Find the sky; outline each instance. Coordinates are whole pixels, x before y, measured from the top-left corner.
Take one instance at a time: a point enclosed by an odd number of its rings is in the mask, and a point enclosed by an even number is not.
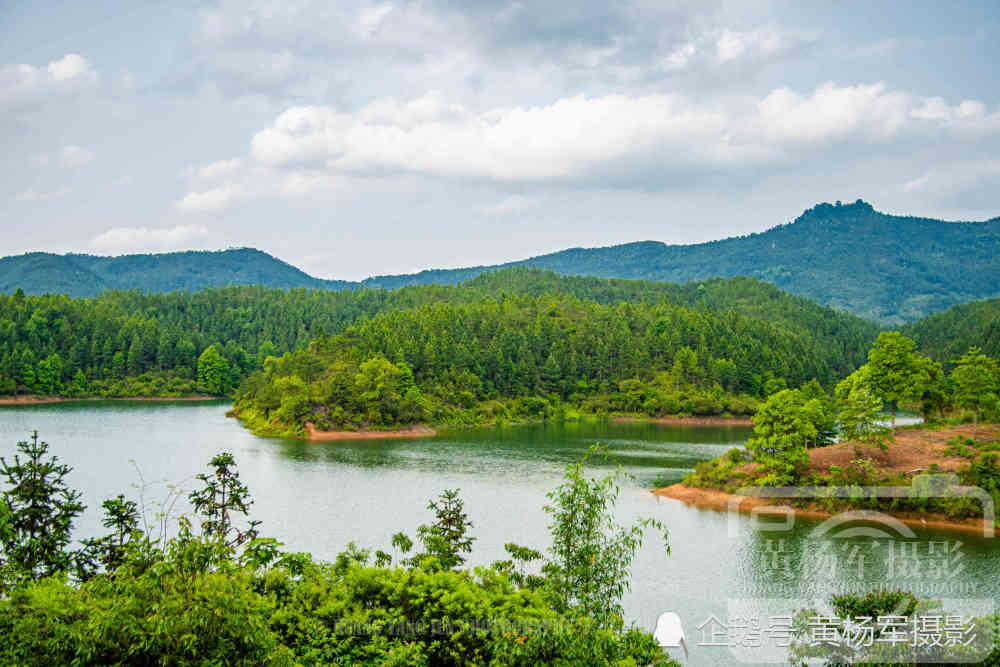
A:
[[[685,0],[401,1],[90,2],[0,0],[0,256],[35,251],[117,254],[250,246],[264,250],[319,277],[344,279],[502,262],[573,247],[594,247],[641,240],[690,243],[756,232],[789,221],[817,202],[864,199],[885,212],[960,220],[1000,217],[1000,4],[995,1],[811,2]]]

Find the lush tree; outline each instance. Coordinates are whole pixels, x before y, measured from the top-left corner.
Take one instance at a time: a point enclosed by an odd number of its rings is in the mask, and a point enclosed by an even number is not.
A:
[[[0,582],[0,589],[20,579],[36,580],[42,577],[70,570],[76,564],[79,552],[69,549],[73,523],[86,507],[80,501],[80,493],[67,487],[65,478],[73,469],[58,462],[58,456],[46,457],[50,445],[39,440],[36,431],[29,440],[17,443],[18,453],[11,462],[0,456],[0,474],[5,480],[7,487],[2,494],[6,517],[6,527],[0,533],[3,560],[8,565],[7,572],[15,577],[13,582]]]
[[[613,511],[620,490],[618,477],[590,478],[584,473],[584,461],[568,465],[562,484],[547,495],[551,504],[544,507],[551,517],[550,530],[553,542],[550,550],[551,560],[544,568],[565,609],[576,608],[605,627],[621,627],[621,598],[630,587],[631,564],[642,542],[645,528],[653,527],[662,532],[666,553],[670,551],[667,529],[660,523],[650,519],[640,520],[630,527],[619,526],[615,521]]]
[[[629,566],[641,535],[640,526],[617,535],[610,514],[616,492],[605,482],[591,484],[573,467],[553,498],[553,526],[557,533],[556,561],[545,568],[554,576],[525,575],[524,564],[539,560],[540,552],[508,543],[511,561],[473,570],[441,568],[443,554],[456,565],[471,543],[465,530],[471,526],[455,491],[430,504],[437,517],[424,542],[440,553],[392,568],[390,554],[376,550],[375,566],[370,566],[371,552],[352,543],[330,563],[315,562],[308,554],[284,553],[276,539],[256,537],[240,542],[226,511],[245,514],[250,503],[246,489],[238,480],[232,456],[222,453],[211,461],[212,473],[199,476],[205,487],[190,497],[204,524],[200,535],[182,518],[177,536],[157,542],[137,529],[137,506],[121,496],[104,503],[109,536],[88,542],[107,570],[73,584],[62,577],[20,580],[0,601],[0,663],[31,666],[56,664],[285,665],[314,664],[489,665],[580,664],[619,665],[674,665],[647,632],[624,625],[620,617],[620,595],[627,586]],[[6,497],[0,498],[0,539],[6,544],[16,532],[18,510],[8,511]],[[405,553],[413,545],[401,532],[391,541]],[[567,581],[574,586],[568,601],[562,597]],[[17,552],[10,562],[26,567],[18,558],[31,554]],[[587,509],[581,514],[575,504],[583,499]]]
[[[82,369],[78,368],[74,374],[71,388],[74,395],[80,396],[88,394],[89,384],[87,379]]]
[[[104,513],[101,524],[112,531],[106,536],[84,540],[84,544],[89,550],[96,564],[100,564],[106,572],[113,572],[119,568],[125,560],[129,545],[139,538],[139,508],[135,501],[127,500],[122,493],[116,497],[102,502]]]
[[[934,413],[942,417],[951,402],[953,392],[949,377],[945,374],[941,364],[928,358],[921,358],[927,378],[922,388],[921,399],[921,411],[926,422],[930,421]]]
[[[754,435],[746,442],[746,448],[761,467],[763,472],[760,483],[767,486],[781,486],[793,483],[808,463],[807,449],[810,441],[816,442],[820,432],[818,426],[825,418],[819,399],[807,399],[800,390],[783,389],[771,395],[758,409],[754,416]]]
[[[222,452],[211,459],[209,465],[212,469],[212,473],[200,473],[195,477],[203,483],[202,488],[190,493],[188,498],[196,513],[201,516],[201,528],[204,536],[213,539],[217,539],[233,547],[241,545],[257,537],[259,521],[249,519],[245,527],[235,523],[233,514],[248,516],[253,501],[246,486],[241,480],[232,453]]]
[[[418,539],[424,544],[424,552],[415,556],[411,561],[414,565],[420,565],[425,557],[432,556],[436,559],[436,565],[446,569],[453,569],[463,564],[466,559],[466,554],[470,553],[474,539],[468,532],[474,526],[464,511],[464,503],[458,495],[459,489],[444,491],[439,498],[430,502],[427,508],[435,513],[435,521],[428,525],[421,525],[417,531]],[[394,539],[394,545],[404,546],[405,541]]]
[[[997,402],[997,393],[1000,386],[1000,367],[995,360],[981,353],[980,348],[972,347],[956,362],[952,374],[956,402],[963,407],[972,408],[974,417],[974,437],[977,429],[980,411],[983,407],[993,407]]]
[[[59,354],[55,353],[38,362],[35,376],[37,389],[40,393],[52,395],[60,393],[62,389],[63,360]]]
[[[400,393],[404,371],[384,358],[376,357],[361,363],[355,379],[355,384],[359,400],[367,409],[368,421],[375,424],[393,424],[400,413],[402,397]]]
[[[885,448],[887,439],[892,438],[892,429],[882,423],[882,401],[871,388],[871,371],[869,366],[864,366],[836,386],[836,394],[840,407],[839,417],[843,436],[849,440],[855,440]]]
[[[919,400],[923,392],[923,388],[929,379],[927,366],[920,355],[915,352],[916,343],[898,332],[890,331],[880,333],[875,344],[868,353],[869,381],[869,389],[889,407],[891,415],[891,425],[894,429],[897,409],[900,402]]]
[[[229,367],[228,363],[215,346],[211,345],[202,352],[198,359],[198,383],[202,390],[208,394],[223,395],[228,392],[228,375]]]

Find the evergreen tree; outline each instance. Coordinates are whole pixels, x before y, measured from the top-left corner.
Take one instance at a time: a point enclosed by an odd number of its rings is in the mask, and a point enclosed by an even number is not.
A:
[[[39,440],[36,431],[29,440],[16,443],[19,454],[15,454],[12,464],[0,456],[0,475],[5,479],[7,487],[2,494],[8,517],[6,530],[2,536],[2,556],[15,580],[22,579],[36,580],[42,577],[68,571],[77,564],[81,553],[69,549],[74,520],[86,509],[80,501],[80,492],[68,488],[65,479],[72,469],[58,462],[58,456],[46,457],[50,445]]]
[[[209,464],[212,469],[212,474],[201,473],[195,477],[203,483],[203,488],[189,494],[189,499],[196,513],[202,517],[201,527],[203,534],[207,537],[220,540],[229,546],[239,546],[256,538],[258,534],[257,527],[260,521],[250,520],[244,528],[234,523],[234,514],[241,514],[246,518],[249,514],[249,509],[253,502],[248,490],[241,480],[232,453],[222,452],[211,459]]]
[[[445,569],[455,569],[465,562],[466,554],[470,553],[474,539],[468,534],[473,525],[464,511],[464,503],[458,495],[458,489],[444,491],[439,498],[428,503],[427,509],[434,512],[435,520],[432,524],[420,526],[417,531],[418,539],[424,544],[424,552],[415,556],[410,560],[411,564],[417,566],[428,556],[435,557],[439,566]]]

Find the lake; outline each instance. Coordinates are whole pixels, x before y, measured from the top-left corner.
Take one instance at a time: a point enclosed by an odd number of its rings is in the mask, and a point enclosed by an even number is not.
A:
[[[993,542],[967,534],[903,529],[854,522],[849,529],[800,520],[785,529],[744,516],[691,508],[648,493],[655,480],[677,481],[698,463],[744,443],[751,429],[738,426],[670,426],[640,423],[570,423],[450,431],[427,439],[315,443],[255,436],[225,415],[228,403],[175,403],[83,402],[0,408],[0,454],[10,457],[17,443],[37,429],[54,454],[74,468],[68,482],[82,491],[89,509],[79,522],[77,537],[101,534],[99,502],[122,492],[137,500],[142,479],[147,507],[167,496],[167,483],[194,489],[194,477],[219,450],[231,451],[255,500],[253,515],[262,521],[261,534],[278,537],[291,550],[311,552],[316,558],[330,559],[352,540],[363,546],[388,550],[391,535],[401,529],[414,538],[417,525],[430,519],[427,502],[446,488],[459,488],[474,527],[473,565],[504,558],[503,545],[510,541],[543,550],[547,543],[546,494],[558,484],[566,465],[582,457],[593,443],[606,443],[611,456],[591,463],[594,473],[609,472],[620,466],[627,475],[616,511],[623,523],[638,517],[656,517],[670,528],[672,555],[665,555],[661,541],[650,533],[633,566],[633,589],[624,602],[628,618],[651,630],[660,612],[675,611],[681,616],[692,652],[689,665],[733,664],[740,658],[757,661],[762,654],[731,653],[725,646],[708,646],[713,617],[731,625],[727,634],[717,628],[715,639],[746,643],[744,631],[735,629],[733,618],[744,615],[767,630],[781,614],[837,592],[895,585],[938,598],[967,599],[988,607],[1000,593],[1000,551]]]

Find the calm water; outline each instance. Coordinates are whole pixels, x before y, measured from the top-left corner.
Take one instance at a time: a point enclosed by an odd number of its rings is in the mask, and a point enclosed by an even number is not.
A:
[[[75,468],[70,478],[91,508],[79,523],[78,536],[99,534],[99,501],[122,492],[137,499],[141,479],[145,480],[144,498],[149,506],[167,496],[167,484],[194,487],[192,479],[218,450],[231,450],[256,501],[254,512],[265,534],[281,538],[288,548],[329,560],[351,540],[368,547],[389,549],[390,536],[401,529],[414,536],[416,526],[430,518],[425,504],[445,488],[460,488],[476,535],[473,564],[504,558],[503,544],[510,541],[542,549],[547,545],[547,516],[541,509],[567,464],[581,457],[595,441],[608,444],[612,458],[592,464],[595,473],[621,466],[632,478],[625,482],[617,511],[623,523],[641,515],[658,518],[671,529],[672,555],[666,556],[658,539],[648,538],[633,567],[633,590],[625,600],[628,616],[651,630],[660,612],[678,611],[693,649],[689,665],[736,664],[739,656],[722,647],[695,646],[709,637],[697,628],[712,615],[724,621],[743,614],[767,627],[774,617],[835,592],[895,584],[939,598],[970,598],[989,605],[1000,593],[1000,552],[995,542],[956,533],[921,531],[911,537],[905,529],[852,525],[831,530],[817,522],[800,522],[784,531],[756,524],[748,517],[690,508],[672,500],[659,500],[647,491],[657,476],[676,481],[699,461],[714,457],[745,441],[748,427],[674,427],[632,423],[547,425],[454,431],[430,439],[315,443],[256,437],[225,416],[226,404],[83,403],[0,408],[0,454],[10,456],[16,443],[36,428],[60,458]],[[882,534],[848,536],[851,528]]]

